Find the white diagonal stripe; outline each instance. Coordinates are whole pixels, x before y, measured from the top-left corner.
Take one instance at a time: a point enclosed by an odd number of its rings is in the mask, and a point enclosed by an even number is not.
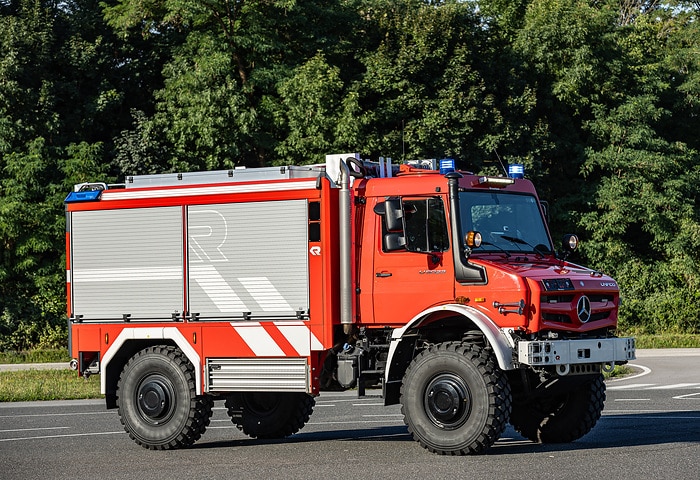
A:
[[[256,356],[286,356],[282,350],[262,326],[238,326],[232,323],[232,325],[236,331],[243,339],[248,346],[249,346]]]
[[[190,268],[190,278],[195,281],[214,304],[220,312],[240,313],[250,311],[219,272],[212,265],[205,265],[203,266],[195,266]]]
[[[321,342],[316,336],[313,332],[310,331],[311,339],[311,350],[314,351],[320,351],[325,350],[322,343]]]
[[[263,310],[267,312],[285,312],[294,311],[288,303],[267,277],[249,277],[247,278],[238,278],[239,281]]]
[[[300,356],[310,356],[310,329],[304,325],[281,325],[277,323],[275,324],[283,335],[295,349]]]

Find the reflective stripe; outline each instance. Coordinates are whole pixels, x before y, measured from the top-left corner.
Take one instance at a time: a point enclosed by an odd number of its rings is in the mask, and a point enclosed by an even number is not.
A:
[[[215,187],[170,188],[166,189],[131,191],[121,189],[117,190],[106,190],[102,192],[101,199],[105,201],[114,200],[148,199],[157,198],[180,197],[200,195],[209,195],[242,193],[276,191],[285,191],[311,189],[315,188],[316,182],[315,180],[311,182],[307,181],[282,183],[278,182],[273,182],[265,184],[231,185]]]
[[[264,322],[264,328],[262,322],[235,322],[231,324],[234,329],[253,352],[258,356],[309,356],[311,352],[323,350],[323,345],[305,322]],[[284,348],[278,344],[266,329],[275,329],[293,348],[296,352],[285,352]]]
[[[265,330],[261,325],[256,326],[234,327],[236,331],[255,354],[257,356],[286,356],[284,352],[277,344],[274,340]]]

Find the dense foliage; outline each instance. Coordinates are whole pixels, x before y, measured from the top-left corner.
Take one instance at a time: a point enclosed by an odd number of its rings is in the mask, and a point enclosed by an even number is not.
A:
[[[0,350],[61,344],[65,336],[63,198],[75,182],[117,179],[126,174],[317,162],[327,153],[358,150],[368,157],[419,158],[454,156],[465,169],[495,173],[504,162],[522,162],[550,205],[554,238],[570,230],[582,236],[583,248],[577,260],[616,276],[623,290],[622,324],[628,331],[698,333],[700,329],[700,2],[673,0],[128,0],[0,0]]]

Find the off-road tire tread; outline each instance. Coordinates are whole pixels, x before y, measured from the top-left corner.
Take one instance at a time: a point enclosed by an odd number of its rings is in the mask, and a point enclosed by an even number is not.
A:
[[[303,393],[290,394],[290,402],[294,402],[292,409],[287,418],[277,425],[275,430],[266,432],[257,431],[255,427],[250,425],[243,417],[245,415],[242,410],[236,395],[227,397],[225,404],[226,409],[229,416],[238,429],[251,438],[264,439],[280,439],[288,437],[300,431],[306,424],[309,420],[315,405],[315,399],[310,395]]]
[[[600,418],[606,400],[604,379],[602,375],[598,375],[590,382],[583,385],[578,393],[580,397],[575,399],[586,404],[579,409],[570,408],[572,415],[563,416],[566,413],[548,412],[538,403],[514,406],[510,421],[516,431],[526,438],[537,443],[570,443],[582,437],[591,431]],[[582,398],[587,395],[588,399]]]
[[[196,380],[194,367],[181,350],[172,346],[158,345],[146,348],[138,352],[127,362],[118,381],[117,392],[122,392],[124,379],[123,374],[132,363],[147,355],[160,355],[168,357],[174,366],[184,373],[189,389],[190,403],[187,421],[178,436],[166,444],[150,444],[142,441],[131,432],[124,420],[123,405],[119,396],[117,396],[118,413],[122,424],[132,440],[143,447],[152,450],[169,450],[191,446],[204,434],[211,421],[213,400],[209,395],[196,395]]]
[[[406,375],[420,358],[430,355],[440,355],[444,352],[454,353],[462,355],[475,365],[485,382],[488,394],[492,402],[489,406],[488,417],[478,438],[465,448],[454,450],[442,449],[426,444],[413,430],[406,417],[403,401],[405,390],[405,384],[401,385],[401,411],[404,416],[404,421],[408,428],[409,432],[419,444],[430,452],[442,455],[472,455],[481,454],[496,442],[505,429],[508,423],[511,409],[511,388],[506,376],[498,367],[491,349],[472,344],[457,342],[446,342],[433,345],[424,350],[416,356],[407,369]]]

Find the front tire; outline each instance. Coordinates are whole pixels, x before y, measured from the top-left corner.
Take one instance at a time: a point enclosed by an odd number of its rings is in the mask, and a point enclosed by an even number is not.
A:
[[[233,423],[244,433],[252,438],[269,439],[275,439],[284,438],[298,432],[308,421],[312,413],[315,402],[314,398],[306,393],[250,392],[243,392],[230,395],[226,400],[225,405]]]
[[[166,346],[153,346],[140,351],[129,360],[123,370],[118,383],[117,402],[119,416],[125,430],[136,443],[148,449],[172,449],[189,446],[199,439],[209,425],[213,402],[209,396],[196,396],[194,368],[182,352],[174,347]]]
[[[511,424],[521,435],[537,443],[567,443],[577,440],[585,435],[594,427],[601,415],[606,397],[603,375],[599,374],[591,380],[580,385],[569,392],[549,398],[544,398],[514,405],[511,417]]]
[[[511,405],[510,386],[504,373],[498,369],[492,354],[482,347],[455,342],[450,342],[431,346],[415,357],[406,372],[401,389],[402,412],[410,433],[425,448],[434,453],[454,455],[480,454],[497,441],[508,422]]]

